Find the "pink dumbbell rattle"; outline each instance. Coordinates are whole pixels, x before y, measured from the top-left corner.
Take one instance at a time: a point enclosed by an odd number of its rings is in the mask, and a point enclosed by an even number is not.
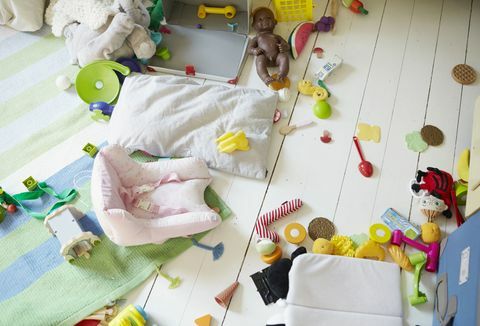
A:
[[[425,270],[431,272],[436,272],[438,267],[438,263],[440,250],[440,246],[438,242],[433,242],[427,246],[420,243],[405,236],[401,230],[394,230],[392,233],[391,243],[394,245],[399,246],[403,243],[405,243],[417,249],[426,253],[427,257],[427,261],[425,266]]]

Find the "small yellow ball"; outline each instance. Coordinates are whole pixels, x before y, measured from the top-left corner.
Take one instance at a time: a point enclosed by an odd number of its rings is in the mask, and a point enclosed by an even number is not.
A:
[[[325,254],[329,255],[333,253],[334,249],[333,245],[330,241],[323,238],[319,238],[314,241],[312,249],[312,252],[318,254]]]

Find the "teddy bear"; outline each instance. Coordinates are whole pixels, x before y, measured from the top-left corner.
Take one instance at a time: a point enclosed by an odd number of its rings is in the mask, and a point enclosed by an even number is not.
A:
[[[71,58],[72,64],[77,64],[84,66],[96,60],[115,60],[121,57],[131,58],[135,55],[139,59],[149,59],[155,54],[156,48],[156,44],[152,41],[148,27],[150,23],[150,16],[142,0],[116,0],[113,6],[116,14],[109,16],[105,24],[97,29],[91,29],[87,24],[75,22],[68,25],[64,28],[63,33],[66,39],[66,45]]]

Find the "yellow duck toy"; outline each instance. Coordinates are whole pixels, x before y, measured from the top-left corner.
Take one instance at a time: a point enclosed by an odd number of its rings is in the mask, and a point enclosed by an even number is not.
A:
[[[219,152],[227,153],[231,153],[236,150],[247,151],[250,149],[248,140],[245,134],[241,129],[234,134],[231,132],[227,132],[215,140],[217,144],[218,142],[217,148]]]
[[[328,97],[328,93],[325,88],[318,86],[313,85],[311,81],[307,80],[300,80],[297,85],[297,89],[301,94],[305,95],[309,95],[311,96],[315,94],[313,93],[320,93],[315,96],[320,97],[318,96],[322,97],[320,98],[313,97],[316,101],[321,99],[322,100],[326,99]]]

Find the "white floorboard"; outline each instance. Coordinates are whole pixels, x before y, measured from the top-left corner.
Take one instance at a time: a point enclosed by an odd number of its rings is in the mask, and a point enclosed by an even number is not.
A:
[[[324,48],[326,57],[337,53],[345,62],[326,82],[333,94],[330,99],[334,112],[329,120],[318,120],[311,113],[313,99],[295,93],[295,87],[290,88],[295,97],[279,107],[292,113],[288,120],[282,119],[275,127],[270,160],[271,179],[261,182],[215,173],[214,187],[233,209],[235,215],[204,240],[212,244],[223,241],[227,247],[223,258],[214,263],[208,254],[200,253],[194,248],[163,268],[185,278],[183,289],[167,290],[165,282],[157,280],[145,306],[158,325],[190,325],[195,318],[210,312],[216,320],[214,325],[262,325],[273,314],[282,309],[274,305],[264,306],[249,276],[264,267],[252,245],[252,229],[257,215],[276,207],[285,200],[298,197],[306,203],[300,211],[275,224],[273,228],[282,233],[284,226],[291,221],[299,221],[306,226],[313,217],[324,216],[334,221],[340,234],[367,232],[369,225],[380,220],[380,215],[390,206],[420,224],[424,221],[408,191],[408,183],[414,176],[417,169],[432,165],[453,172],[454,158],[470,144],[472,104],[480,91],[478,84],[463,87],[451,80],[450,71],[455,64],[466,62],[479,70],[479,32],[479,1],[390,0],[368,2],[369,15],[361,18],[340,7],[336,34],[318,34],[314,46]],[[433,274],[422,276],[422,286],[429,297],[429,303],[413,309],[406,300],[411,291],[412,276],[405,272],[402,276],[402,291],[404,299],[405,325],[431,325],[434,279]],[[382,127],[381,143],[361,142],[365,155],[375,166],[374,176],[369,179],[362,177],[357,170],[359,159],[351,141],[359,121]],[[407,150],[404,136],[428,123],[436,125],[445,132],[446,142],[438,148],[431,148],[419,155]],[[293,84],[304,78],[312,79],[323,61],[305,50],[300,59],[292,64],[290,75]],[[227,312],[214,303],[212,296],[237,278],[241,284]],[[264,87],[256,75],[252,58],[248,58],[240,80],[240,86]],[[307,120],[315,120],[314,126],[300,130],[284,138],[276,133],[281,125]],[[325,128],[332,133],[333,143],[326,145],[318,140]],[[277,26],[277,33],[287,36],[294,24],[284,23]],[[439,218],[443,231],[450,232],[456,228],[454,222]],[[316,7],[320,17],[327,4],[323,2]],[[287,252],[295,249],[281,241]],[[309,249],[312,241],[306,240],[303,244]]]

